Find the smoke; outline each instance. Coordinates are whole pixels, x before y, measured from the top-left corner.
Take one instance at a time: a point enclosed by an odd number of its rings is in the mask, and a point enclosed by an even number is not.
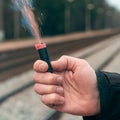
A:
[[[20,11],[22,16],[22,20],[21,18],[22,23],[28,30],[35,38],[35,39],[40,40],[40,35],[37,22],[36,21],[33,11],[34,9],[33,5],[34,1],[32,0],[12,0],[12,2],[14,6],[14,8]]]

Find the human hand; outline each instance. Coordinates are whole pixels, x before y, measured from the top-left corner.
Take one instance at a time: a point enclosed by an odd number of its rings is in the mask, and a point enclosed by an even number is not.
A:
[[[97,84],[97,81],[95,72],[91,67],[85,60],[81,59],[79,59],[67,56],[62,56],[60,59],[51,63],[54,71],[53,73],[46,72],[48,68],[48,64],[43,61],[39,60],[34,63],[34,70],[35,72],[33,76],[35,83],[34,89],[37,93],[41,95],[41,99],[44,104],[59,111],[77,115],[81,115],[85,116],[94,115],[98,114],[100,110],[99,95]]]

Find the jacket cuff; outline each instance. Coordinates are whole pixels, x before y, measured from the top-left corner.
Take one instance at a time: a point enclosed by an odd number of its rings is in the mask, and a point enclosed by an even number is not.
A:
[[[96,73],[98,84],[99,93],[100,99],[100,114],[93,116],[86,116],[82,118],[85,120],[101,120],[102,117],[100,117],[105,115],[103,114],[107,114],[105,112],[106,110],[105,109],[109,107],[107,107],[109,98],[108,96],[109,90],[108,84],[110,83],[106,80],[106,77],[104,73],[99,71],[97,72]]]
[[[120,74],[115,73],[101,72],[96,72],[96,73],[98,80],[98,85],[100,97],[100,104],[101,108],[100,115],[100,120],[114,120],[112,119],[116,120],[120,120],[120,103],[119,105],[120,101]]]
[[[110,98],[110,93],[109,95],[110,91],[110,84],[109,80],[105,74],[103,73],[105,72],[101,72],[99,71],[97,72],[96,73],[96,74],[98,82],[98,86],[100,99],[100,111],[99,118],[100,120],[103,119],[102,117],[103,115],[105,120],[106,119],[107,120],[107,118],[105,118],[105,115],[107,117],[108,115],[109,117],[108,110],[109,112]]]

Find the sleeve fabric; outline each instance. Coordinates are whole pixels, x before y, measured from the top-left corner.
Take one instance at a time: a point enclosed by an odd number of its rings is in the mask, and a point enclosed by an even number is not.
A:
[[[96,72],[98,82],[98,86],[100,97],[100,114],[95,116],[93,116],[83,117],[84,120],[120,120],[120,74],[114,73],[102,72],[98,71],[100,72]]]

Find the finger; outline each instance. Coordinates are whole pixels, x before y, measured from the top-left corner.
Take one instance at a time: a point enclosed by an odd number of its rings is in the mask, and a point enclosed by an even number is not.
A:
[[[65,61],[63,57],[60,58],[60,59],[56,61],[52,61],[51,63],[54,70],[55,71],[60,72],[66,69],[66,59]]]
[[[63,95],[63,88],[61,86],[49,85],[39,84],[35,84],[34,88],[35,92],[41,95],[49,94],[56,93],[62,95]]]
[[[72,57],[66,56],[62,56],[59,60],[55,61],[54,61],[51,63],[54,70],[55,71],[60,72],[66,70],[70,70],[74,69],[74,67],[76,59]]]
[[[51,85],[62,85],[63,79],[63,77],[61,76],[55,75],[57,74],[49,73],[40,73],[34,72],[33,78],[36,83],[44,84]]]
[[[46,72],[48,70],[48,66],[47,63],[41,60],[38,60],[34,63],[33,68],[36,72]]]
[[[41,96],[42,101],[44,104],[49,106],[50,105],[57,105],[64,104],[65,100],[64,97],[58,94],[53,93],[55,94],[50,94]]]

